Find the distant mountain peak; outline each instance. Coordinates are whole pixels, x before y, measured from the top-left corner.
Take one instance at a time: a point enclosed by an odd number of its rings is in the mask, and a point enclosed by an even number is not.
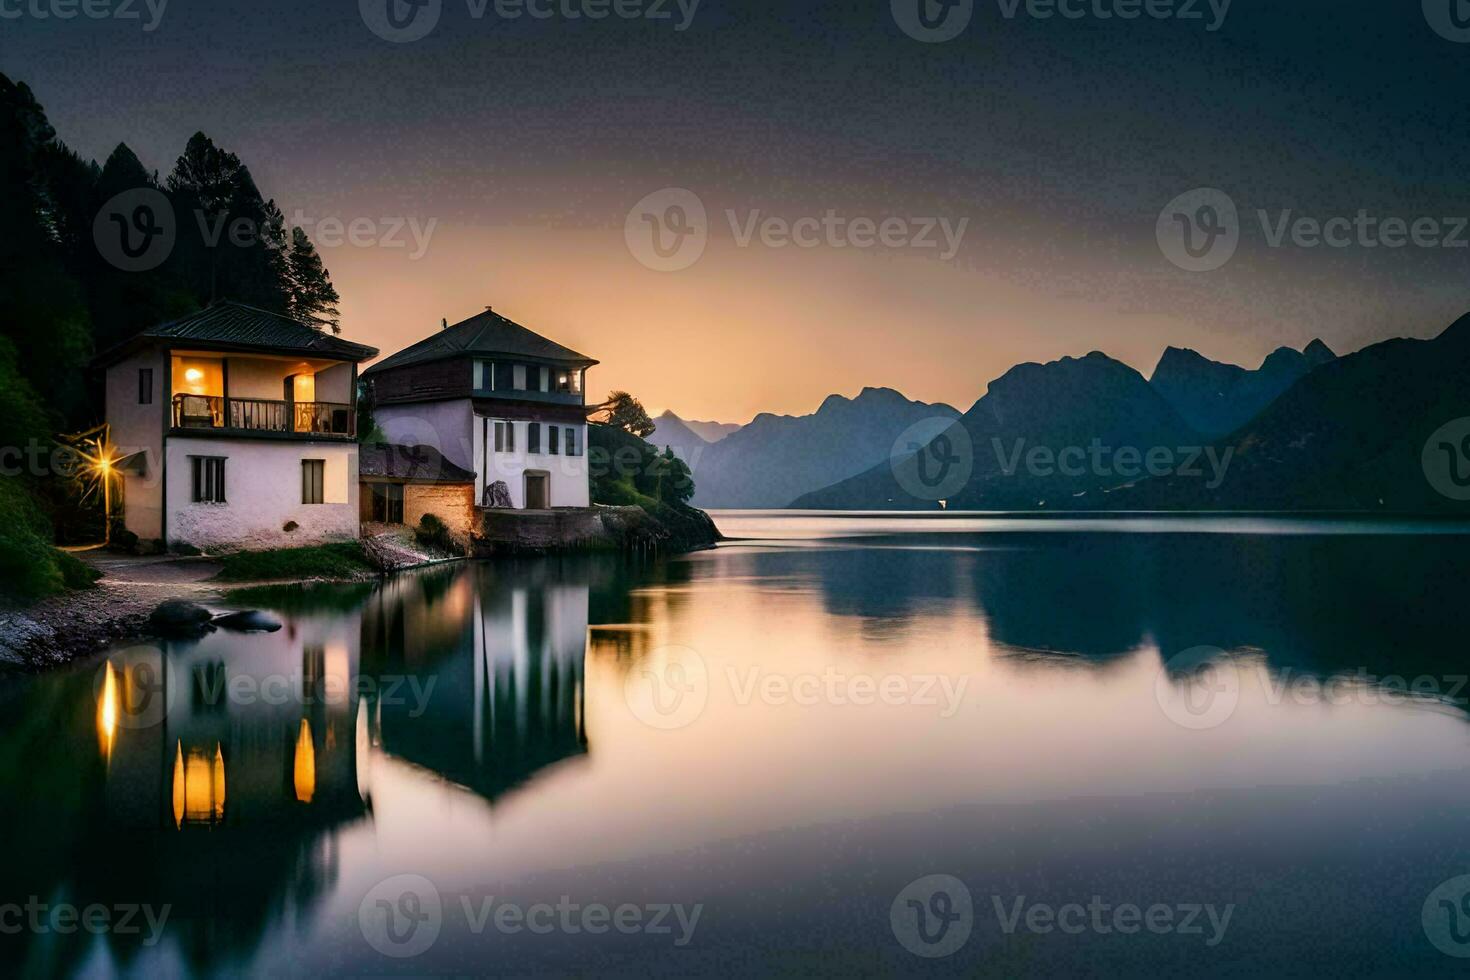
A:
[[[1337,355],[1319,337],[1311,341],[1303,350],[1303,354],[1314,367],[1337,359]]]
[[[1153,376],[1157,377],[1161,371],[1175,370],[1196,365],[1202,363],[1209,363],[1209,359],[1191,348],[1176,347],[1171,345],[1165,348],[1154,370]]]

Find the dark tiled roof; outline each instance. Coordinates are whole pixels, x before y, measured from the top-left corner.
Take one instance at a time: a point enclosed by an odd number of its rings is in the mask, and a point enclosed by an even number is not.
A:
[[[217,302],[195,314],[144,330],[117,347],[99,356],[98,361],[106,361],[114,352],[136,345],[141,339],[199,344],[203,346],[250,347],[277,352],[340,358],[356,361],[367,360],[379,354],[376,348],[346,341],[288,317],[234,302]]]
[[[439,331],[427,338],[371,366],[363,373],[370,374],[384,370],[466,355],[501,356],[519,356],[552,361],[574,362],[589,366],[599,363],[585,355],[556,343],[505,317],[488,310],[482,313]]]
[[[437,450],[425,445],[408,446],[384,444],[372,444],[361,446],[359,460],[359,476],[424,482],[473,483],[476,474],[445,459]]]

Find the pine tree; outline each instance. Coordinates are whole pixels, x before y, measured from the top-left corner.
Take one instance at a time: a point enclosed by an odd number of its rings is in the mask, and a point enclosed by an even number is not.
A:
[[[206,135],[197,132],[189,141],[166,184],[174,203],[179,230],[179,270],[200,304],[228,298],[280,313],[288,313],[289,297],[284,218],[275,203],[262,197],[247,167],[235,155],[216,146]],[[245,241],[236,241],[237,228],[245,233]]]
[[[291,243],[287,259],[288,271],[290,315],[319,329],[330,329],[333,334],[340,334],[339,296],[321,259],[307,235],[301,228],[292,228]]]

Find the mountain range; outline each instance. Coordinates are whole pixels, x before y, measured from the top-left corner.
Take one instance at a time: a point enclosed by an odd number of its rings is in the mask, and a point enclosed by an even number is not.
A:
[[[914,453],[881,460],[860,474],[797,499],[791,506],[810,509],[1121,510],[1373,510],[1412,513],[1458,510],[1466,505],[1437,489],[1429,476],[1432,448],[1436,465],[1460,466],[1456,452],[1470,457],[1470,439],[1426,445],[1444,424],[1470,415],[1470,317],[1465,317],[1432,340],[1390,340],[1338,359],[1320,340],[1300,352],[1279,349],[1256,371],[1212,362],[1191,351],[1167,350],[1150,380],[1101,352],[1042,364],[1021,364],[991,384],[985,395],[943,435]],[[969,466],[964,479],[940,495],[926,489],[945,461]],[[1461,479],[1458,467],[1439,484]]]
[[[1318,338],[1300,352],[1288,347],[1281,347],[1269,355],[1258,369],[1251,371],[1235,365],[1209,360],[1195,351],[1171,346],[1166,348],[1149,382],[1194,430],[1205,436],[1216,437],[1232,432],[1252,419],[1289,387],[1316,367],[1335,359],[1336,355]]]
[[[831,394],[812,415],[794,416],[763,413],[713,444],[671,411],[655,419],[656,429],[648,440],[660,448],[668,446],[690,466],[697,490],[692,504],[704,508],[782,508],[802,495],[853,476],[889,456],[896,440],[914,428],[922,445],[960,414],[952,406],[912,401],[893,389],[868,387],[852,398]]]

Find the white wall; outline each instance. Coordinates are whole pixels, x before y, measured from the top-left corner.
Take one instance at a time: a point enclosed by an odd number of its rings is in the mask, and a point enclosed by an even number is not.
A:
[[[545,429],[550,424],[569,427],[564,423],[542,423],[541,454],[527,454],[527,421],[514,421],[516,453],[495,453],[491,417],[476,416],[469,398],[449,401],[380,407],[374,413],[376,423],[393,445],[427,445],[438,450],[447,460],[476,473],[475,502],[483,502],[486,474],[485,449],[489,435],[490,457],[488,472],[490,482],[501,480],[507,483],[515,508],[525,507],[525,470],[545,471],[549,476],[551,507],[589,507],[588,465],[586,451],[587,425],[574,425],[582,455],[573,457],[545,452],[550,444]]]
[[[514,507],[518,509],[526,507],[524,474],[528,470],[546,472],[549,476],[550,507],[588,507],[590,499],[586,449],[587,429],[585,425],[568,426],[564,423],[541,423],[541,453],[527,453],[527,421],[511,421],[515,429],[515,452],[495,452],[493,417],[476,416],[474,420],[476,435],[474,442],[477,502],[482,502],[486,475],[491,483],[499,479],[507,484]],[[547,425],[577,429],[577,443],[582,455],[567,457],[563,438],[557,455],[548,453]],[[485,447],[489,446],[489,463],[486,467]]]
[[[168,542],[185,542],[205,550],[261,549],[300,546],[355,539],[359,536],[357,447],[353,444],[304,442],[262,439],[193,438],[173,437],[167,445],[167,474]],[[192,469],[189,456],[218,456],[226,458],[226,503],[192,503]],[[302,460],[306,459],[325,459],[324,504],[302,504]],[[300,527],[291,533],[283,530],[284,524],[294,521]]]
[[[166,359],[158,351],[148,351],[108,367],[105,378],[106,418],[110,427],[110,438],[121,456],[144,451],[146,473],[142,476],[125,474],[122,479],[122,514],[125,527],[146,541],[160,538],[162,534],[162,483],[161,479],[164,417],[169,408],[169,383]],[[153,372],[152,404],[138,405],[138,371],[150,367]]]

